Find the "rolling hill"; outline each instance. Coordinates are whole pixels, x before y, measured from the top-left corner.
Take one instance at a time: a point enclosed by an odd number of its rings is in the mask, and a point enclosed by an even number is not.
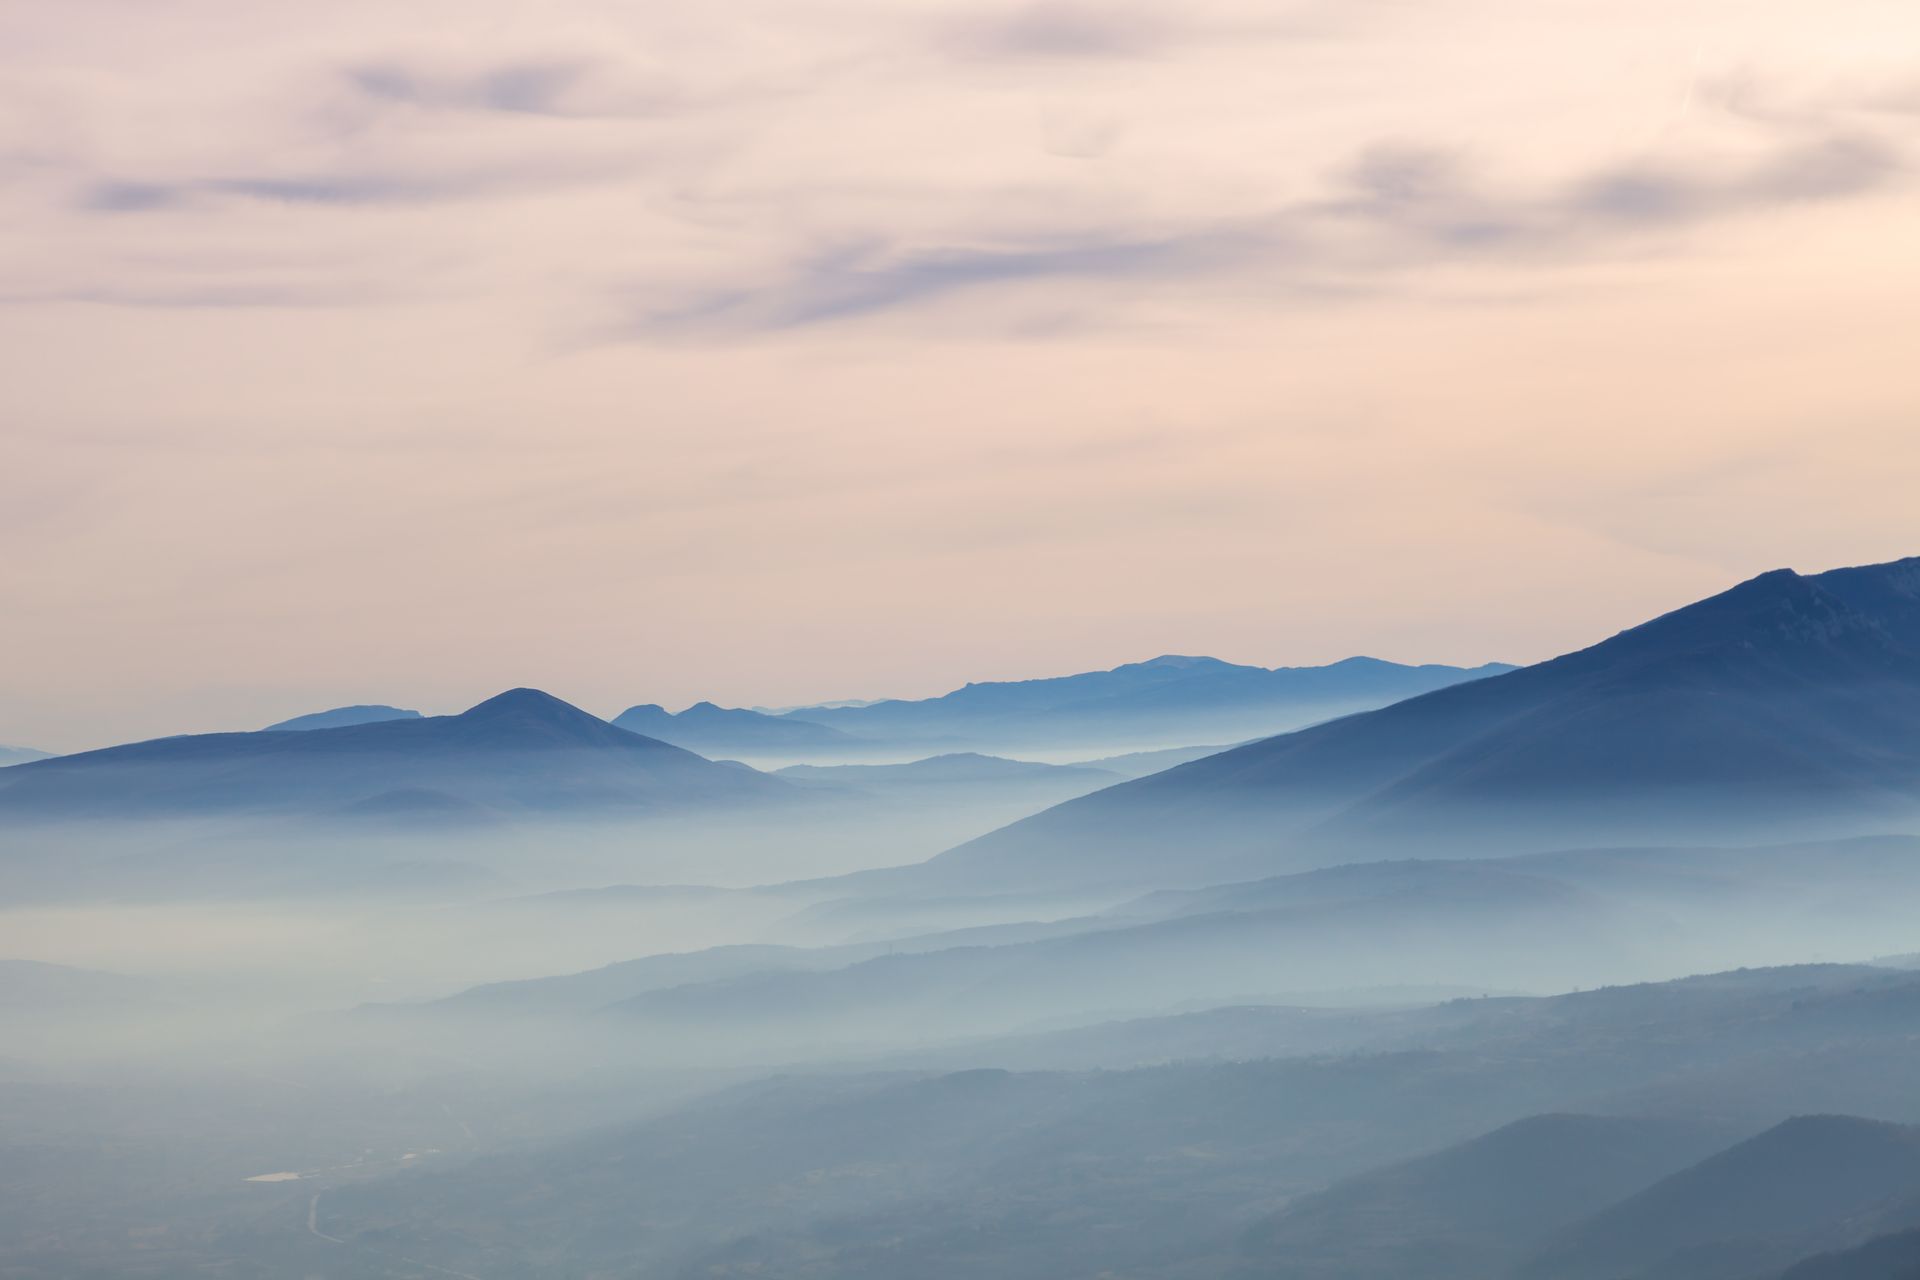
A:
[[[1732,1229],[1794,1227],[1802,1212],[1691,1189],[1690,1177],[1718,1162],[1771,1167],[1802,1188],[1807,1221],[1830,1222],[1828,1209],[1900,1184],[1902,1129],[1869,1121],[1833,1121],[1843,1165],[1796,1166],[1827,1140],[1754,1140],[1696,1164],[1700,1156],[1819,1105],[1920,1120],[1912,1090],[1917,1005],[1837,1037],[1822,1005],[1914,986],[1912,975],[1821,967],[1736,973],[1540,1000],[1470,1000],[1400,1015],[1402,1046],[1278,1060],[1180,1062],[1123,1071],[792,1071],[720,1093],[640,1124],[609,1125],[417,1175],[354,1182],[326,1192],[320,1226],[341,1238],[475,1275],[571,1272],[805,1280],[1001,1277],[1090,1280],[1105,1274],[1172,1280],[1250,1274],[1292,1276],[1287,1255],[1247,1256],[1247,1227],[1325,1190],[1324,1212],[1353,1213],[1355,1264],[1380,1258],[1369,1232],[1438,1228],[1436,1258],[1451,1239],[1491,1239],[1501,1260],[1574,1215],[1569,1241],[1616,1206],[1665,1187],[1712,1226],[1725,1204]],[[1708,1090],[1713,1111],[1637,1105],[1673,1080]],[[1766,1178],[1712,1176],[1724,1188],[1764,1192]],[[1590,1118],[1539,1120],[1496,1134],[1516,1121],[1569,1110]],[[1840,1195],[1808,1186],[1839,1167]],[[304,1196],[285,1239],[306,1237]],[[992,1062],[992,1046],[975,1046],[974,1063]],[[1772,1276],[1801,1253],[1745,1278]]]
[[[1920,901],[1920,837],[1887,837],[1756,849],[1603,850],[1494,859],[1362,863],[1201,890],[1156,892],[1090,915],[973,927],[884,927],[888,918],[913,919],[899,904],[843,919],[841,901],[818,902],[783,921],[778,934],[837,944],[807,947],[727,947],[687,956],[659,956],[477,992],[439,1004],[445,1012],[485,1009],[547,1019],[608,1009],[609,1020],[668,1037],[697,1033],[716,1046],[785,1044],[800,1052],[856,1044],[903,1047],[921,1035],[999,1035],[1025,1027],[1239,1002],[1326,1003],[1325,992],[1347,992],[1349,1002],[1416,1001],[1415,987],[1439,985],[1455,993],[1582,986],[1743,962],[1765,964],[1855,948],[1862,955],[1909,936]],[[1198,1023],[1142,1031],[1139,1042],[1171,1055],[1214,1052]],[[1866,1003],[1824,1006],[1837,1025],[1902,1014]],[[1265,1044],[1262,1016],[1233,1032],[1236,1046]]]

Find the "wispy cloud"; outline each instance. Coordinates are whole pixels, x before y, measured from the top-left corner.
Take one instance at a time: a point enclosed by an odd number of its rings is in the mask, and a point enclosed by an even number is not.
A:
[[[1250,654],[1331,656],[1395,634],[1434,657],[1549,651],[1638,606],[1594,582],[1683,584],[1618,541],[1501,508],[1513,490],[1649,517],[1661,544],[1774,564],[1814,546],[1865,558],[1911,536],[1914,394],[1902,263],[1917,249],[1914,43],[1920,18],[1880,0],[1699,0],[1680,20],[1656,0],[1565,6],[1529,0],[855,0],[687,4],[154,1],[10,6],[0,41],[0,436],[0,512],[30,512],[32,553],[0,559],[12,654],[50,687],[91,688],[102,669],[207,687],[339,664],[403,682],[429,669],[478,686],[529,662],[591,673],[611,702],[637,666],[676,673],[689,702],[740,669],[764,672],[756,700],[796,701],[786,683],[913,686],[932,653],[997,652],[1014,633],[1049,665],[1097,643],[1213,644],[1163,633],[1192,625]],[[1537,606],[1499,625],[1460,565]],[[1784,463],[1716,482],[1713,466],[1762,447]],[[20,736],[84,734],[63,706]],[[772,610],[797,641],[770,649],[753,619]],[[1111,449],[1136,430],[1164,432],[1165,447]]]
[[[1505,190],[1478,178],[1454,151],[1399,142],[1370,145],[1335,174],[1324,196],[1275,207],[1259,216],[1147,228],[1122,223],[1047,234],[981,228],[971,244],[911,244],[874,236],[823,250],[808,250],[771,278],[701,293],[679,303],[642,309],[631,330],[641,334],[766,331],[821,325],[934,304],[949,297],[1063,281],[1173,285],[1180,282],[1223,281],[1274,300],[1383,289],[1408,271],[1463,261],[1536,265],[1544,258],[1568,264],[1606,256],[1650,232],[1680,233],[1767,208],[1850,199],[1880,191],[1909,175],[1902,153],[1872,137],[1850,135],[1805,142],[1789,138],[1740,166],[1645,164],[1610,167],[1527,190]]]
[[[1566,202],[1571,211],[1630,224],[1679,224],[1785,204],[1843,199],[1882,188],[1905,174],[1902,154],[1881,140],[1859,135],[1847,135],[1787,144],[1748,168],[1723,173],[1686,171],[1674,165],[1643,164],[1605,171],[1575,184]]]
[[[326,206],[421,205],[522,196],[548,196],[574,188],[624,180],[642,169],[647,159],[642,153],[622,155],[501,156],[485,161],[462,162],[423,156],[413,165],[392,164],[365,168],[353,161],[306,170],[199,176],[169,181],[102,180],[84,184],[76,197],[78,208],[99,213],[134,214],[171,210],[223,198],[295,205]]]
[[[584,119],[652,116],[689,105],[687,93],[664,75],[588,57],[549,57],[505,61],[464,69],[453,69],[402,59],[387,59],[351,65],[342,70],[342,78],[355,92],[376,101],[425,109]]]
[[[987,246],[899,249],[876,241],[813,253],[768,287],[719,292],[641,317],[640,327],[655,332],[684,328],[792,328],[842,320],[931,302],[951,295],[998,286],[1073,279],[1095,281],[1166,278],[1224,269],[1254,253],[1267,256],[1277,248],[1269,236],[1255,228],[1213,228],[1183,235],[1067,239],[1058,237]]]
[[[1047,58],[1136,58],[1165,48],[1178,31],[1167,10],[1121,3],[1097,4],[1071,0],[1036,0],[1010,9],[971,16],[953,23],[946,33],[948,46],[958,51],[984,57]]]

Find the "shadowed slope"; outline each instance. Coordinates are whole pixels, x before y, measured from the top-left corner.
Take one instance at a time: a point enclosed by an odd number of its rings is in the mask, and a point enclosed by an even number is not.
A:
[[[1855,1248],[1815,1256],[1793,1266],[1781,1275],[1780,1280],[1920,1280],[1920,1228],[1879,1237]]]
[[[1667,1118],[1548,1114],[1529,1118],[1435,1154],[1359,1176],[1293,1203],[1248,1231],[1249,1275],[1281,1272],[1294,1280],[1395,1280],[1419,1274],[1425,1280],[1483,1280],[1515,1264],[1530,1244],[1593,1211],[1709,1156],[1740,1135],[1721,1126]]]
[[[1873,1223],[1893,1217],[1885,1226],[1911,1226],[1920,1208],[1920,1129],[1853,1117],[1825,1115],[1797,1117],[1653,1186],[1565,1231],[1520,1272],[1531,1280],[1611,1280],[1624,1275],[1656,1280],[1716,1280],[1768,1274],[1811,1253],[1873,1234]]]

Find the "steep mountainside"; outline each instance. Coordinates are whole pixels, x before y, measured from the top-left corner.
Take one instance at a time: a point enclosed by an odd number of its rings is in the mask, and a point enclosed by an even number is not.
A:
[[[1049,887],[1106,883],[1192,883],[1389,854],[1486,853],[1533,848],[1711,839],[1734,841],[1884,829],[1920,812],[1920,572],[1920,559],[1808,577],[1778,570],[1565,657],[1221,753],[1068,803],[972,842],[899,876],[900,883],[930,887]]]

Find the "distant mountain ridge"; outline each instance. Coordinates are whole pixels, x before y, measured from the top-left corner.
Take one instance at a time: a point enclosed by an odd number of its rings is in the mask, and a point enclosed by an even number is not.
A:
[[[750,710],[723,708],[705,700],[675,714],[656,704],[635,705],[612,719],[617,727],[706,755],[812,752],[850,745],[850,737],[828,726],[794,720]]]
[[[457,715],[385,720],[304,731],[190,735],[137,743],[17,766],[0,778],[0,816],[61,818],[169,814],[270,813],[358,816],[529,811],[645,810],[711,802],[737,803],[785,796],[789,784],[744,768],[719,765],[677,747],[630,733],[538,690],[516,688]]]
[[[1816,575],[1777,570],[1560,658],[1230,750],[1064,804],[944,854],[910,877],[930,885],[1041,887],[1133,880],[1189,883],[1342,861],[1408,849],[1485,853],[1544,847],[1828,835],[1893,826],[1920,808],[1920,567],[1918,558]]]
[[[306,731],[401,719],[420,719],[423,715],[418,711],[377,704],[362,704],[341,707],[294,717],[268,726],[265,731]]]
[[[54,754],[32,748],[0,745],[0,767],[4,767],[52,758]]]
[[[1197,656],[1167,655],[1106,670],[1020,681],[976,682],[935,698],[837,702],[775,711],[723,707],[704,701],[675,714],[656,704],[637,704],[613,718],[616,725],[709,755],[777,756],[824,763],[845,763],[864,758],[964,752],[999,754],[1089,747],[1107,751],[1263,736],[1513,668],[1502,663],[1467,669],[1437,664],[1409,666],[1359,656],[1325,666],[1266,669]]]
[[[970,683],[945,695],[921,700],[885,700],[854,706],[823,706],[788,710],[778,718],[827,725],[856,738],[892,741],[1032,743],[1226,740],[1275,733],[1316,720],[1377,706],[1428,691],[1514,669],[1505,663],[1466,668],[1434,664],[1410,666],[1359,656],[1323,666],[1267,668],[1234,664],[1206,656],[1164,655],[1106,670],[1027,680]]]

